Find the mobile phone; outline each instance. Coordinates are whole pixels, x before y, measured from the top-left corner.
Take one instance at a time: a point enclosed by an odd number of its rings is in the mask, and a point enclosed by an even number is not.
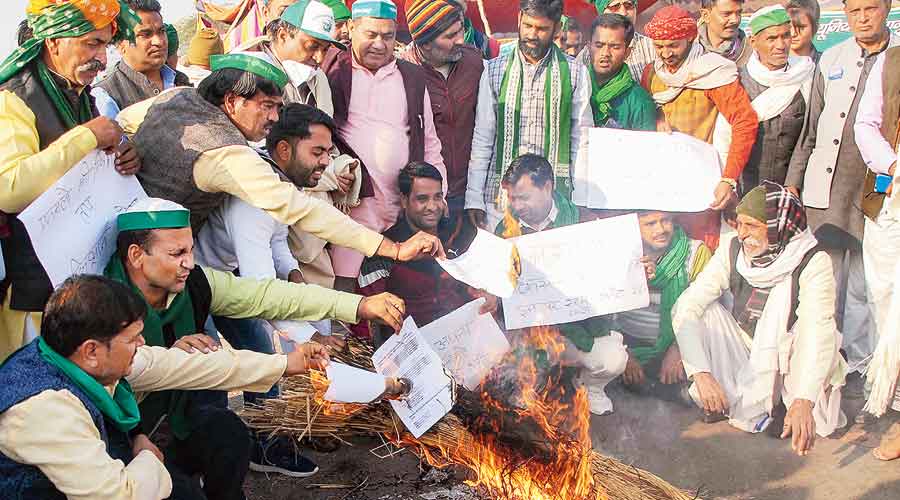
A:
[[[877,174],[875,181],[874,192],[879,193],[885,193],[890,186],[893,180],[892,176],[883,174]]]

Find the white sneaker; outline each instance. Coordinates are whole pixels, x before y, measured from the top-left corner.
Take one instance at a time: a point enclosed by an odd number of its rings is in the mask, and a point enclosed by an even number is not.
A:
[[[613,404],[611,400],[607,395],[604,390],[588,390],[588,395],[590,410],[592,414],[600,416],[608,415],[614,412]]]

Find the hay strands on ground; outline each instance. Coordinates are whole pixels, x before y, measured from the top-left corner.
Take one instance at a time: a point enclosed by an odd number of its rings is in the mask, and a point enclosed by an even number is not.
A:
[[[314,372],[308,375],[290,377],[282,381],[282,396],[278,399],[269,399],[261,406],[247,406],[240,415],[254,429],[287,435],[300,439],[307,437],[332,437],[343,440],[353,436],[380,436],[396,446],[409,448],[437,466],[466,463],[459,457],[471,457],[479,447],[476,438],[456,415],[450,413],[417,441],[405,429],[388,404],[383,402],[366,405],[336,405],[322,400],[324,378],[322,374]],[[692,500],[698,497],[674,487],[656,475],[592,451],[589,456],[595,488],[599,490],[597,497],[613,500]],[[351,338],[344,352],[332,353],[332,359],[371,370],[371,348]]]

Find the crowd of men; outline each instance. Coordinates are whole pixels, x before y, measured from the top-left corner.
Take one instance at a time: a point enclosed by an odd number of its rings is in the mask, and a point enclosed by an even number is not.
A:
[[[332,330],[332,319],[348,325],[353,334],[380,346],[410,315],[421,327],[480,297],[502,327],[501,301],[444,273],[436,260],[463,254],[481,228],[506,239],[623,213],[586,209],[572,203],[575,165],[590,127],[688,134],[713,146],[723,170],[704,213],[637,212],[651,302],[646,308],[556,326],[589,397],[591,412],[601,416],[614,411],[605,386],[617,379],[636,394],[699,407],[702,420],[786,439],[800,456],[811,452],[815,439],[848,425],[840,403],[848,374],[865,373],[866,409],[854,421],[865,426],[892,408],[900,360],[900,266],[900,204],[891,196],[900,126],[900,39],[886,27],[890,0],[844,0],[851,37],[821,54],[812,43],[821,12],[813,0],[791,0],[756,10],[743,31],[741,0],[702,0],[699,21],[676,4],[661,8],[638,34],[636,0],[595,0],[598,15],[588,27],[564,17],[562,0],[520,0],[517,40],[504,47],[472,26],[463,0],[407,0],[403,7],[411,43],[398,42],[398,8],[388,0],[267,0],[265,35],[227,51],[211,23],[198,29],[181,61],[176,31],[164,22],[158,0],[30,0],[18,35],[19,47],[0,64],[0,226],[3,270],[0,328],[0,487],[7,498],[241,499],[248,469],[305,478],[319,470],[290,439],[249,430],[227,404],[227,391],[244,390],[248,404],[278,397],[278,379],[324,366],[346,340]],[[75,275],[54,290],[19,214],[95,148],[114,156],[118,174],[136,177],[148,196],[117,215],[115,252],[101,275]],[[882,461],[900,458],[900,438],[884,442],[873,454]],[[121,53],[121,62],[106,68],[109,46]]]

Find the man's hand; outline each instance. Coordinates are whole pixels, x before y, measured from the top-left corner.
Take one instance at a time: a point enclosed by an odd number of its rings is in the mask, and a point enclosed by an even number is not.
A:
[[[420,231],[399,245],[396,260],[402,262],[412,261],[424,257],[429,256],[439,258],[447,258],[440,240],[437,236]]]
[[[160,462],[164,462],[164,455],[155,444],[151,441],[147,435],[143,434],[138,434],[133,438],[132,445],[132,449],[133,457],[136,457],[141,451],[146,450],[151,452]]]
[[[338,188],[340,192],[346,194],[351,190],[356,178],[355,169],[359,162],[355,162],[351,167],[349,172],[347,173],[337,175],[336,178],[338,184]]]
[[[465,209],[465,213],[469,221],[473,226],[477,228],[486,229],[486,216],[485,211],[478,209]]]
[[[346,344],[346,341],[344,337],[340,335],[323,335],[317,332],[312,335],[310,340],[326,347],[327,348],[339,351],[343,350]]]
[[[888,174],[893,178],[895,176],[896,166],[896,162],[892,163],[888,170]],[[885,195],[889,197],[893,194],[892,193],[894,182],[891,182],[891,183],[886,190]]]
[[[786,186],[786,189],[793,194],[799,198],[800,196],[800,192],[797,186]]]
[[[658,132],[664,132],[672,135],[673,131],[670,125],[664,116],[660,116],[656,122],[656,128]]]
[[[325,347],[320,344],[313,342],[308,342],[296,345],[296,349],[287,355],[287,366],[283,376],[289,376],[306,373],[311,369],[323,369],[329,364],[329,356]]]
[[[808,400],[802,399],[797,399],[792,404],[785,417],[783,433],[781,435],[782,439],[792,435],[792,448],[798,456],[806,456],[813,447],[816,435],[815,430],[815,421],[812,412],[815,403]]]
[[[655,260],[647,256],[643,256],[640,261],[644,267],[645,271],[646,278],[648,282],[655,278],[656,268],[656,264]]]
[[[395,332],[399,332],[402,325],[405,314],[405,304],[403,300],[393,294],[387,293],[382,293],[372,296],[363,298],[358,307],[357,315],[359,320],[364,320],[375,321],[386,325],[392,328]]]
[[[219,347],[213,338],[205,334],[195,334],[183,336],[173,344],[172,348],[178,348],[188,353],[194,353],[196,349],[205,354],[213,351],[217,351]]]
[[[638,386],[643,384],[646,380],[644,372],[640,364],[634,356],[629,352],[628,358],[623,376],[623,382],[629,386]]]
[[[693,379],[697,386],[703,406],[705,412],[711,414],[718,414],[725,415],[729,410],[729,403],[727,397],[719,384],[709,372],[702,372],[694,375]]]
[[[674,342],[667,350],[662,361],[660,371],[660,381],[664,384],[674,384],[685,381],[686,377],[679,348]]]
[[[484,298],[485,302],[479,309],[479,314],[491,314],[497,311],[498,307],[498,298],[484,290],[478,289],[471,286],[467,287],[469,295],[474,298]]]
[[[727,207],[729,203],[736,199],[736,195],[731,185],[725,182],[720,182],[717,186],[714,192],[714,200],[710,207],[713,210],[722,210]]]
[[[119,146],[122,138],[123,132],[118,123],[104,116],[99,116],[83,124],[87,128],[95,135],[97,143],[97,148],[106,151],[110,154],[114,153],[115,148]]]
[[[131,143],[125,142],[118,146],[116,151],[115,170],[121,175],[135,175],[140,169],[142,165],[141,160],[136,149]]]

